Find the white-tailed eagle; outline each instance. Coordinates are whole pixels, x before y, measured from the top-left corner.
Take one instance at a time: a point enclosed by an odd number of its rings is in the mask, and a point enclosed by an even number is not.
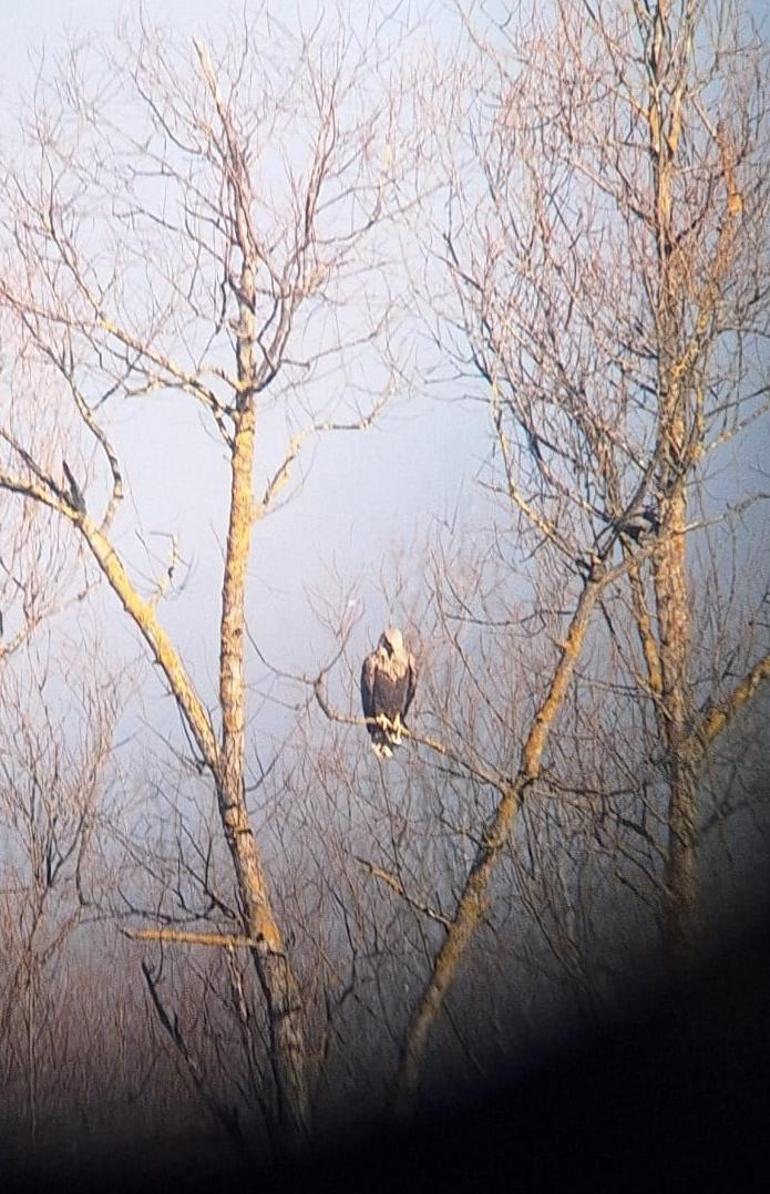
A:
[[[406,723],[405,719],[415,694],[417,679],[417,669],[414,657],[406,650],[400,629],[390,627],[381,635],[376,649],[364,659],[361,676],[361,691],[364,717],[387,719],[387,723],[367,725],[373,749],[380,759],[392,757],[394,747],[402,742],[401,732]]]

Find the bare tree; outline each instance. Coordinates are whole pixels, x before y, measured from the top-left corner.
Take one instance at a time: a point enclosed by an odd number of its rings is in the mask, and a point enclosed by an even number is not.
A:
[[[494,451],[480,479],[501,508],[488,531],[488,561],[465,596],[441,578],[448,599],[456,664],[498,721],[499,738],[469,735],[467,718],[448,738],[415,729],[413,738],[495,794],[494,807],[477,833],[478,844],[403,1039],[398,1088],[407,1105],[415,1092],[429,1033],[487,913],[492,882],[522,808],[538,793],[583,804],[592,832],[610,809],[618,878],[629,865],[663,893],[663,930],[668,957],[681,961],[698,941],[697,826],[701,769],[713,743],[770,674],[767,637],[756,633],[767,577],[738,581],[747,560],[732,559],[735,581],[717,601],[706,577],[730,558],[737,519],[767,494],[748,485],[707,495],[710,478],[726,465],[728,444],[750,453],[745,434],[767,411],[768,388],[760,351],[767,332],[767,242],[766,99],[761,45],[733,5],[631,3],[620,6],[556,6],[554,13],[496,23],[485,8],[471,9],[465,26],[476,53],[471,63],[441,74],[426,117],[441,129],[433,151],[445,169],[445,207],[432,217],[433,249],[450,284],[444,293],[430,274],[432,333],[456,369],[444,379],[464,385],[489,411]],[[602,724],[579,711],[598,687],[620,698],[614,734],[630,732],[639,703],[648,729],[616,750],[613,783],[581,789],[581,734]],[[504,757],[518,690],[494,699],[488,665],[517,629],[531,639],[515,674],[526,679],[518,761]],[[497,595],[506,560],[521,564],[530,593]],[[320,681],[318,697],[329,716],[343,719],[330,706]],[[630,858],[619,857],[629,832],[635,836]],[[616,673],[602,679],[596,660]]]
[[[39,82],[25,122],[19,164],[6,161],[0,301],[30,376],[10,378],[12,410],[0,423],[0,488],[53,511],[69,528],[146,643],[179,709],[196,761],[211,777],[236,880],[242,940],[248,944],[267,1011],[278,1123],[290,1133],[305,1133],[310,1115],[304,999],[275,908],[246,803],[247,650],[246,615],[247,572],[255,526],[289,491],[305,441],[323,432],[366,428],[387,398],[387,384],[358,403],[354,384],[340,403],[324,393],[327,371],[350,347],[385,338],[392,302],[381,279],[351,332],[343,312],[381,260],[373,235],[391,212],[396,169],[386,151],[396,101],[378,89],[376,49],[362,50],[353,32],[328,35],[323,25],[292,36],[264,15],[217,49],[199,40],[182,52],[146,25],[122,35],[130,49],[74,46],[58,79]],[[159,605],[179,580],[175,539],[162,575],[143,588],[115,532],[126,517],[124,471],[108,414],[115,402],[173,392],[197,403],[226,458],[228,481],[218,649],[218,689],[213,712],[159,616]],[[276,412],[286,440],[273,461],[260,438],[259,417]],[[66,427],[66,459],[38,448],[51,426]],[[257,455],[266,477],[260,496],[254,496]],[[39,393],[45,394],[44,414],[33,405]]]

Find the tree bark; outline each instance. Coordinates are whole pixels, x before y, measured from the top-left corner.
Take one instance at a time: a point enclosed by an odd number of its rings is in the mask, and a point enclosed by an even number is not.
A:
[[[684,533],[686,510],[684,495],[680,487],[671,504],[667,531],[655,555],[654,580],[659,627],[662,682],[659,709],[659,724],[667,747],[669,787],[667,822],[668,841],[664,874],[664,946],[670,962],[676,966],[686,961],[695,943],[698,924],[697,827],[697,776],[690,738],[688,655],[691,631],[687,588]]]
[[[246,580],[252,529],[252,484],[256,417],[252,401],[247,399],[237,418],[231,458],[231,500],[225,562],[221,629],[220,696],[222,715],[222,744],[216,782],[220,813],[235,870],[246,936],[258,942],[251,952],[267,1005],[273,1070],[276,1086],[279,1125],[292,1137],[302,1137],[309,1131],[309,1107],[303,1003],[281,934],[271,908],[264,871],[246,805],[244,776],[246,692],[244,661]]]
[[[657,263],[658,406],[657,479],[663,499],[662,531],[653,559],[653,579],[658,626],[661,691],[656,706],[659,730],[667,748],[669,785],[663,921],[664,948],[669,959],[676,966],[690,954],[696,929],[698,901],[697,862],[697,782],[689,741],[690,687],[688,669],[691,632],[685,537],[687,508],[685,478],[693,462],[689,431],[692,418],[692,344],[684,344],[685,269],[674,235],[672,190],[681,133],[684,83],[692,49],[694,6],[687,5],[678,30],[672,28],[669,0],[659,0],[647,46],[649,148],[653,180]]]

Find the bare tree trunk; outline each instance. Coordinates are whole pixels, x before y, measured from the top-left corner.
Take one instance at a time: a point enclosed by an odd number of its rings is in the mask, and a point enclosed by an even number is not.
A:
[[[251,951],[268,1010],[272,1064],[276,1085],[279,1123],[291,1137],[306,1135],[309,1128],[309,1095],[302,999],[269,900],[265,876],[246,805],[244,772],[246,691],[244,666],[246,580],[252,527],[252,484],[255,437],[255,410],[250,400],[237,417],[232,454],[231,502],[224,577],[221,632],[220,692],[222,715],[222,746],[216,779],[218,800],[227,842],[233,860],[247,935],[258,943]]]
[[[659,626],[662,687],[659,707],[659,722],[668,751],[669,792],[667,822],[668,843],[664,873],[664,945],[672,964],[686,960],[696,937],[698,910],[697,847],[697,781],[689,733],[689,685],[687,661],[690,638],[690,618],[686,579],[684,524],[686,509],[683,491],[679,486],[671,505],[667,532],[657,550],[654,577]]]
[[[496,864],[505,845],[526,791],[540,775],[544,750],[556,719],[561,709],[581,653],[594,607],[607,580],[607,574],[596,573],[586,584],[574,613],[546,694],[535,714],[522,749],[521,762],[518,773],[501,792],[499,803],[469,872],[453,918],[446,931],[445,939],[434,960],[430,975],[410,1020],[403,1042],[396,1085],[396,1107],[401,1114],[410,1111],[417,1092],[421,1066],[430,1032],[486,908],[486,893]]]
[[[656,708],[659,729],[668,751],[669,793],[667,826],[668,844],[664,876],[664,944],[671,961],[683,961],[692,945],[698,899],[696,840],[697,802],[696,776],[689,750],[689,687],[688,662],[691,632],[686,559],[686,475],[694,462],[688,432],[694,418],[691,372],[695,359],[684,339],[685,267],[674,238],[672,187],[682,127],[682,105],[692,46],[695,5],[688,1],[679,30],[672,29],[669,0],[659,0],[646,48],[649,89],[648,117],[654,190],[658,280],[657,304],[659,436],[656,450],[660,490],[664,497],[664,529],[654,557],[654,583],[658,622],[661,690]]]

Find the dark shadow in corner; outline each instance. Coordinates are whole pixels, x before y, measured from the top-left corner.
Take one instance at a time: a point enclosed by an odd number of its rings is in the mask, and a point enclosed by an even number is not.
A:
[[[35,1175],[17,1164],[3,1185],[7,1194],[40,1189],[44,1179],[53,1190],[84,1192],[169,1190],[176,1194],[212,1190],[347,1194],[401,1194],[405,1187],[431,1192],[522,1189],[569,1190],[589,1186],[596,1190],[763,1190],[770,1160],[770,922],[730,943],[687,979],[661,987],[626,1015],[531,1059],[526,1066],[406,1124],[380,1123],[346,1141],[328,1141],[303,1156],[270,1167],[244,1166],[220,1150],[201,1150],[199,1141],[181,1139],[159,1164],[136,1155],[108,1157],[74,1173],[49,1156]]]

